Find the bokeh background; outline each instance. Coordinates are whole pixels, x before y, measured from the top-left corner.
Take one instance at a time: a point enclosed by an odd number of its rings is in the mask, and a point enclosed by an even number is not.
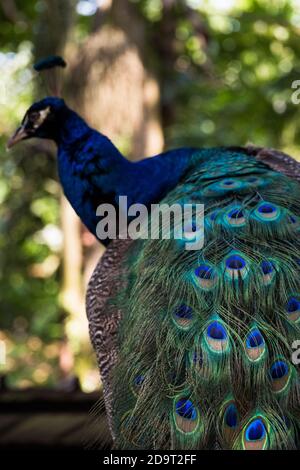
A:
[[[159,0],[0,0],[0,327],[0,343],[6,350],[6,360],[0,361],[0,374],[9,390],[38,387],[61,390],[75,385],[85,392],[95,392],[101,387],[93,353],[89,341],[84,305],[85,290],[90,274],[104,250],[81,224],[64,198],[57,178],[55,148],[49,142],[31,141],[7,153],[5,142],[31,103],[49,94],[49,83],[54,78],[37,76],[31,67],[35,61],[49,54],[63,54],[69,66],[61,73],[62,95],[91,124],[109,136],[128,158],[136,159],[158,153],[164,148],[191,146],[243,145],[249,142],[262,146],[275,147],[300,158],[299,106],[292,102],[292,83],[300,78],[300,0]]]

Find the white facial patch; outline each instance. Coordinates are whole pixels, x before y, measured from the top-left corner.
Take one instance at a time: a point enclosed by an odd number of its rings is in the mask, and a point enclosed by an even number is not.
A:
[[[39,116],[35,122],[33,126],[36,129],[40,127],[46,119],[50,112],[51,110],[49,105],[48,107],[43,110],[39,111]]]

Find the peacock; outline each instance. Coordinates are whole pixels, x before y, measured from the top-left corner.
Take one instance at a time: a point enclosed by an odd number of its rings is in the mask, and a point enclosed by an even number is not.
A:
[[[111,204],[118,210],[118,197],[126,194],[129,204],[173,204],[198,203],[204,205],[204,228],[199,230],[192,219],[180,239],[105,239],[107,249],[92,275],[87,292],[87,311],[91,338],[97,357],[103,384],[107,415],[115,449],[295,449],[299,447],[300,403],[299,378],[296,361],[292,360],[293,345],[300,337],[300,165],[292,158],[278,151],[255,147],[180,148],[134,162],[128,161],[107,137],[93,129],[59,97],[50,96],[32,105],[26,113],[21,125],[8,143],[9,148],[20,141],[34,137],[53,140],[57,144],[58,172],[65,195],[87,228],[96,236],[99,217],[95,214],[100,203]],[[183,242],[195,235],[204,236],[203,247],[198,250],[185,250]]]

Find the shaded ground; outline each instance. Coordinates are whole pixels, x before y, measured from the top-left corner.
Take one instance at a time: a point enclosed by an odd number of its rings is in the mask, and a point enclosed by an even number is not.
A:
[[[0,391],[0,449],[32,449],[36,450],[45,449],[59,449],[63,450],[88,448],[109,449],[111,444],[100,392],[87,394],[79,390],[68,392],[64,391],[37,389],[31,389],[24,391],[16,391],[6,390]],[[95,417],[95,408],[97,408],[97,417]]]

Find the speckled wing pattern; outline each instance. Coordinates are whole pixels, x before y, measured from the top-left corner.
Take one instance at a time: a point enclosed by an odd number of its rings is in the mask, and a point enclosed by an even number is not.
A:
[[[300,163],[290,156],[282,152],[275,149],[265,148],[250,145],[244,148],[249,155],[252,155],[258,160],[265,164],[274,170],[280,172],[289,177],[295,179],[300,182]]]
[[[103,385],[103,391],[105,404],[110,430],[113,437],[111,421],[111,381],[110,374],[117,360],[117,337],[118,327],[121,317],[121,311],[109,302],[111,297],[116,295],[120,289],[124,287],[124,279],[121,275],[122,259],[132,242],[131,240],[113,240],[98,263],[89,282],[86,298],[86,307],[89,324],[89,329],[91,341],[95,351]]]

